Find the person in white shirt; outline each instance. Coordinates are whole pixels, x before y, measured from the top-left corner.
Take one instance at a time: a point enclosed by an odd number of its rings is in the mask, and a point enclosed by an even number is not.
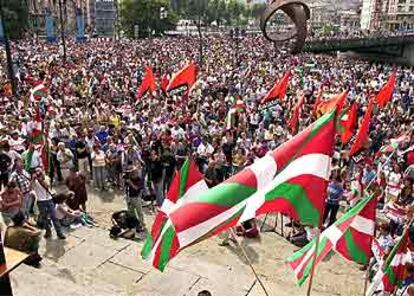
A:
[[[197,148],[197,153],[198,153],[200,157],[207,157],[212,155],[214,151],[214,150],[213,146],[209,143],[207,141],[203,140]]]
[[[20,154],[22,154],[23,153],[25,149],[24,144],[24,140],[19,136],[19,132],[18,131],[14,131],[11,135],[11,137],[9,140],[9,142],[10,148]]]
[[[59,162],[62,174],[63,179],[65,180],[69,174],[69,170],[74,166],[74,162],[73,161],[74,157],[73,154],[70,149],[66,148],[65,149],[65,144],[63,142],[59,142],[58,145],[57,159]]]
[[[42,168],[43,166],[40,153],[36,150],[34,145],[33,144],[29,144],[29,146],[27,150],[22,154],[22,158],[25,164],[25,168],[28,172],[32,172],[37,168]]]
[[[95,187],[102,190],[106,190],[105,185],[105,164],[106,166],[105,153],[100,149],[99,145],[95,145],[93,148],[92,155],[91,153],[92,162],[93,174],[95,183]]]
[[[50,219],[52,222],[55,230],[59,239],[64,239],[66,238],[62,231],[59,221],[56,216],[56,212],[54,203],[50,192],[49,185],[44,175],[43,171],[38,167],[32,175],[32,187],[37,197],[37,203],[39,210],[39,223],[46,231],[44,236],[46,239],[50,238],[52,234],[50,226]]]

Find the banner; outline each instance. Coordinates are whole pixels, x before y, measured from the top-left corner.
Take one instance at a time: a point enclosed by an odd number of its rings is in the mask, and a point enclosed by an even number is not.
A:
[[[54,22],[53,17],[51,12],[50,7],[45,7],[45,21],[46,37],[48,42],[55,42],[56,40],[55,34],[54,31]]]
[[[81,43],[85,41],[85,30],[84,18],[82,12],[80,8],[77,8],[76,16],[77,32],[76,38],[78,43]]]

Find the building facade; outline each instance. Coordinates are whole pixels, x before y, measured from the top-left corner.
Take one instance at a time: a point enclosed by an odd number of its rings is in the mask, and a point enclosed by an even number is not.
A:
[[[395,30],[411,30],[414,26],[414,0],[388,0],[388,10],[386,23],[388,29]]]
[[[88,0],[86,7],[86,22],[88,26],[94,34],[100,37],[111,37],[115,36],[118,12],[118,4],[117,0]]]
[[[358,11],[352,10],[344,10],[339,13],[340,19],[340,27],[341,31],[346,32],[344,31],[351,32],[359,31],[361,27],[361,23],[360,25],[361,19],[360,14]]]
[[[361,28],[365,30],[397,30],[402,31],[414,29],[414,0],[363,0],[361,16]]]

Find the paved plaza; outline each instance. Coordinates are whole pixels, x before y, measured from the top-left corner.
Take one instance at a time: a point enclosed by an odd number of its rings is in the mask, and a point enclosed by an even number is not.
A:
[[[163,274],[142,260],[139,254],[143,241],[119,240],[110,239],[107,231],[110,221],[110,213],[123,208],[123,200],[121,195],[110,193],[96,193],[91,192],[88,203],[91,214],[99,221],[99,228],[80,228],[69,232],[65,241],[54,239],[48,241],[42,240],[40,252],[44,259],[40,270],[23,265],[12,273],[12,282],[15,296],[97,295],[102,296],[116,295],[157,296],[195,296],[202,290],[207,289],[215,296],[260,296],[265,295],[246,262],[239,248],[235,245],[224,247],[217,246],[221,238],[212,238],[185,250],[170,262]],[[259,240],[243,240],[243,245],[270,294],[279,296],[305,295],[307,286],[298,289],[294,276],[283,262],[296,248],[273,232],[262,233]],[[349,263],[335,255],[330,261],[319,265],[313,288],[313,295],[361,295],[363,287],[363,275],[353,263]],[[148,225],[152,224],[152,215],[146,215]],[[267,220],[273,225],[274,217]]]

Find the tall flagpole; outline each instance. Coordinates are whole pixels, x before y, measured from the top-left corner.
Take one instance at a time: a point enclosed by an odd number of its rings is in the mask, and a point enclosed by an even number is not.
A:
[[[64,29],[65,31],[64,24],[63,15],[62,4],[62,0],[59,0],[59,15],[60,19],[61,35],[63,50],[63,60],[65,64],[66,62],[66,47],[65,34]]]
[[[315,270],[319,244],[320,238],[320,232],[321,234],[320,228],[318,228],[318,232],[317,234],[315,246],[315,250],[312,259],[312,263],[310,275],[308,287],[306,296],[310,296],[311,294],[312,286],[314,274]]]
[[[234,240],[237,244],[238,246],[241,250],[248,264],[252,271],[253,271],[254,275],[262,288],[266,296],[269,296],[269,293],[268,293],[266,288],[261,280],[258,275],[254,267],[253,266],[251,261],[247,254],[247,253],[236,236],[233,229],[231,227],[229,231]]]

